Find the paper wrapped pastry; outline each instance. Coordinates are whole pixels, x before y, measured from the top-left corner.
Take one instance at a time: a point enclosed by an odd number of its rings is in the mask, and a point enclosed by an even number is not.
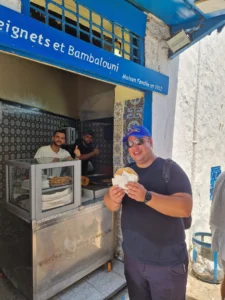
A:
[[[125,190],[126,191],[127,189],[126,184],[127,186],[128,182],[138,182],[139,178],[138,175],[132,168],[126,167],[127,168],[122,168],[118,169],[114,175],[114,177],[112,180],[113,185],[116,185],[121,188]]]

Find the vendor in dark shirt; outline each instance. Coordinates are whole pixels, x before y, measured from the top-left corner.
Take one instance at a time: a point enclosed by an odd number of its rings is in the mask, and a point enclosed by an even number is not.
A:
[[[82,175],[87,175],[88,171],[88,163],[92,157],[97,156],[100,154],[98,147],[95,147],[93,150],[93,144],[94,135],[92,131],[86,131],[83,135],[82,139],[77,139],[74,146],[74,154],[75,152],[78,148],[81,154],[79,157],[79,158],[82,162]]]

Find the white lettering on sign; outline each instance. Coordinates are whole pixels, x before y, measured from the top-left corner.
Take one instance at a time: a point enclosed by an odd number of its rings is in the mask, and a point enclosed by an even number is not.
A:
[[[88,46],[81,41],[77,41],[77,45],[70,44],[77,39],[69,39],[66,35],[64,41],[62,35],[52,34],[50,26],[48,30],[44,27],[44,33],[41,33],[41,25],[37,27],[37,33],[28,23],[15,20],[2,14],[1,13],[0,26],[0,34],[3,33],[2,38],[6,40],[6,45],[9,47],[24,51],[30,51],[31,54],[39,55],[41,47],[46,49],[46,53],[43,52],[40,54],[44,57],[49,57],[55,61],[70,65],[73,58],[93,65],[93,67],[90,66],[90,71],[98,73],[103,73],[104,68],[107,76],[114,76],[117,81],[123,80],[123,82],[131,85],[131,83],[144,89],[149,90],[149,89],[161,92],[163,91],[163,85],[156,85],[146,79],[145,75],[141,76],[141,67],[136,68],[137,70],[137,75],[132,68],[136,66],[126,64],[124,59],[115,57],[111,54],[107,55],[105,51],[95,51],[93,46]],[[121,69],[126,69],[127,74],[122,73]],[[88,70],[88,67],[84,65],[83,68]],[[131,71],[129,75],[129,68],[131,68]],[[59,36],[60,40],[56,40]],[[18,40],[17,44],[14,40]],[[19,22],[20,26],[16,25]],[[10,18],[5,20],[4,18]],[[99,68],[101,68],[101,72],[100,72]],[[27,44],[24,43],[25,40]]]
[[[28,40],[33,43],[36,43],[47,48],[52,47],[57,52],[65,53],[66,44],[57,42],[51,42],[50,38],[45,37],[41,34],[31,33],[27,30],[21,28],[17,26],[12,26],[10,19],[6,22],[0,20],[0,31],[4,31],[9,34],[11,38],[16,39],[21,39]],[[70,45],[68,47],[67,54],[76,58],[82,60],[86,61],[92,64],[94,64],[112,71],[117,72],[119,71],[119,63],[115,64],[112,63],[105,60],[101,57],[94,57],[91,53],[87,53],[77,50],[74,46]]]
[[[163,87],[158,85],[153,85],[155,84],[150,83],[146,80],[144,80],[144,81],[139,78],[135,78],[130,76],[131,75],[123,74],[122,79],[135,83],[137,83],[141,86],[148,88],[153,89],[160,91],[162,91]]]
[[[123,74],[122,78],[126,80],[131,82],[135,82],[136,84],[137,80],[137,79],[125,74]]]
[[[76,58],[87,61],[90,63],[93,63],[107,69],[112,70],[116,72],[118,72],[119,68],[119,63],[116,64],[110,63],[106,61],[103,58],[95,57],[91,54],[93,53],[88,54],[77,50],[71,45],[70,44],[68,51],[68,55],[73,56]]]
[[[50,47],[50,39],[46,38],[45,37],[44,39],[42,34],[38,35],[37,34],[33,32],[29,34],[28,30],[23,29],[16,26],[12,26],[11,23],[10,19],[6,22],[0,20],[0,31],[4,31],[9,34],[11,38],[16,39],[20,39],[29,40],[33,43],[39,43],[37,44],[42,45],[45,47]]]

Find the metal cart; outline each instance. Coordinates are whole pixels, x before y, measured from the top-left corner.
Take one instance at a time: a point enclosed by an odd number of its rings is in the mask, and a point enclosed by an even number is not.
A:
[[[10,225],[20,227],[17,236],[12,240],[6,238],[1,242],[0,251],[0,267],[17,288],[29,299],[38,300],[44,300],[48,299],[104,264],[112,260],[114,253],[114,221],[113,214],[108,211],[101,200],[93,201],[87,205],[81,201],[81,161],[63,161],[55,162],[51,159],[39,160],[31,160],[6,161],[6,183],[7,187],[6,206],[13,215]]]

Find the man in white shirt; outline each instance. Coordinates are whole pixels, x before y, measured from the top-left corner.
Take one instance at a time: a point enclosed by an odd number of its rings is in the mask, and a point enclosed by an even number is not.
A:
[[[66,159],[71,160],[73,159],[70,154],[69,152],[64,149],[60,148],[65,142],[66,138],[64,132],[59,130],[56,130],[53,134],[52,139],[52,141],[51,145],[40,147],[33,158],[39,159],[44,158],[51,158],[59,160],[62,159]],[[56,176],[60,176],[61,168],[56,168],[52,169],[52,175]],[[74,152],[75,156],[79,159],[80,154],[78,149],[76,148]]]
[[[225,274],[225,172],[223,172],[218,178],[216,182],[214,190],[211,210],[210,221],[210,225],[212,233],[212,250],[218,253],[221,260],[222,265],[224,274]],[[225,277],[224,275],[224,279],[221,285],[221,300],[225,300]]]
[[[59,130],[60,131],[55,131],[52,137],[52,144],[47,146],[44,146],[38,149],[38,150],[36,153],[34,158],[56,158],[63,159],[67,158],[70,159],[71,157],[71,156],[68,151],[65,150],[60,147],[65,143],[65,133]]]

